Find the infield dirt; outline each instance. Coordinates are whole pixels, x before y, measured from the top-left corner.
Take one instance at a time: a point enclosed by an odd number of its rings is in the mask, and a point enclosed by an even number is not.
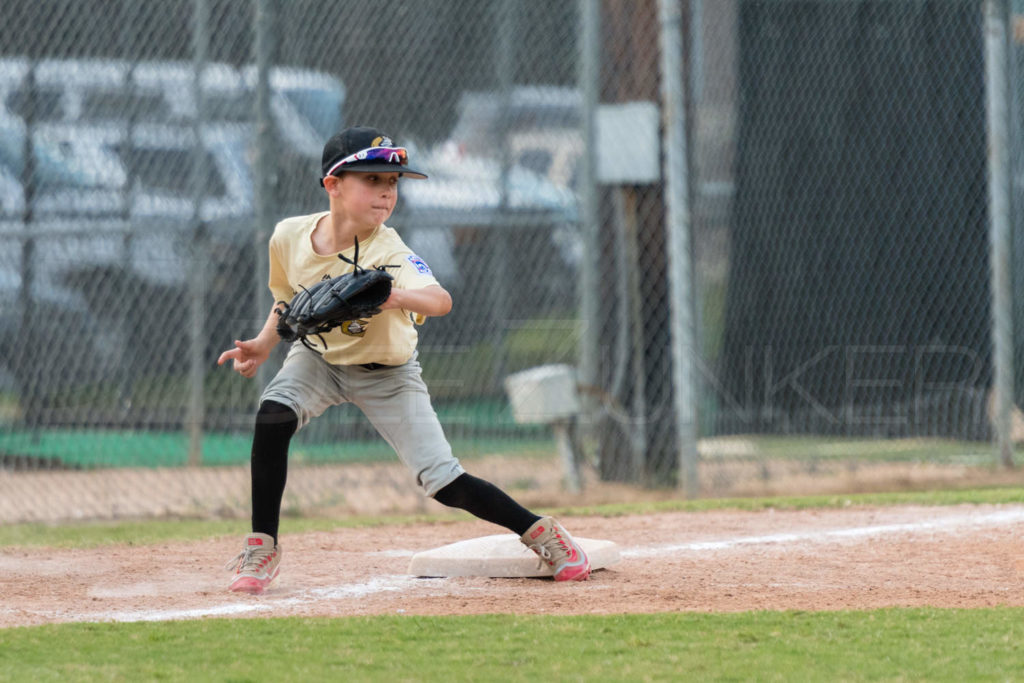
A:
[[[557,584],[548,579],[416,578],[406,573],[412,553],[456,541],[496,533],[493,526],[477,521],[456,521],[293,534],[282,526],[283,565],[279,579],[261,597],[228,593],[224,564],[239,550],[241,535],[149,546],[109,546],[96,549],[9,548],[0,551],[0,627],[76,621],[129,621],[221,617],[334,616],[382,614],[595,614],[675,611],[826,610],[896,606],[981,607],[1003,605],[1024,606],[1024,506],[1020,505],[936,507],[905,506],[789,511],[670,513],[613,517],[574,517],[562,519],[575,535],[618,542],[623,561],[581,583]]]

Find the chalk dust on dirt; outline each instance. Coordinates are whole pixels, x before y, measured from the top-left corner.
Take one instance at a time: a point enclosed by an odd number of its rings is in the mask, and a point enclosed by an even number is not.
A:
[[[283,565],[278,580],[261,597],[227,593],[229,575],[222,567],[241,548],[241,535],[149,546],[111,546],[94,549],[7,548],[0,551],[0,627],[79,621],[126,621],[213,618],[261,618],[287,616],[518,614],[598,614],[682,611],[715,612],[769,609],[830,610],[895,606],[985,607],[1001,605],[1024,606],[1024,505],[927,507],[907,506],[808,510],[678,512],[611,517],[581,516],[562,519],[574,535],[616,541],[623,561],[579,583],[556,583],[548,579],[416,578],[406,573],[412,553],[457,541],[497,533],[494,526],[453,516],[451,521],[291,534],[286,519],[282,529]]]

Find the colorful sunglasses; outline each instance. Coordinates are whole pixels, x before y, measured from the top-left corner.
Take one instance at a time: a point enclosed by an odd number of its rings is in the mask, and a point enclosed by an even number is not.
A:
[[[401,147],[372,147],[361,150],[342,159],[333,164],[326,173],[324,177],[332,175],[340,166],[357,162],[368,161],[382,161],[393,164],[399,164],[403,166],[408,165],[408,153],[406,149]]]

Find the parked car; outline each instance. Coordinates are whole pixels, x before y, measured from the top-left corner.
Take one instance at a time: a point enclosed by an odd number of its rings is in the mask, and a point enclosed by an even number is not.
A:
[[[132,349],[186,338],[187,288],[197,243],[208,266],[210,296],[237,302],[242,316],[247,298],[253,296],[254,241],[255,67],[210,63],[200,70],[198,100],[193,64],[178,62],[134,62],[90,59],[30,60],[0,58],[0,385],[18,375],[36,373],[27,380],[40,385],[48,354],[61,352],[65,343],[80,361],[83,382],[96,380],[130,362],[160,370],[175,365],[175,353],[168,348],[150,360],[129,355],[125,339],[131,340]],[[269,72],[271,131],[275,141],[274,170],[280,182],[280,214],[301,212],[321,201],[316,183],[323,141],[341,128],[345,88],[332,74],[278,66]],[[151,315],[125,330],[123,309],[127,308]],[[33,367],[24,367],[26,348],[37,349]],[[201,160],[198,184],[194,175],[198,139]],[[32,306],[32,315],[23,317],[24,305]]]
[[[517,86],[508,93],[470,91],[462,95],[457,106],[457,118],[449,136],[442,142],[424,151],[427,157],[421,163],[435,171],[437,178],[432,187],[411,188],[405,195],[413,206],[424,209],[451,208],[467,211],[504,209],[531,211],[555,211],[574,221],[576,208],[575,185],[578,162],[582,155],[581,100],[576,89],[556,86]]]
[[[409,242],[432,266],[442,280],[456,287],[473,275],[474,262],[486,257],[481,245],[505,235],[521,243],[501,257],[509,262],[511,272],[523,272],[517,260],[536,260],[537,248],[549,244],[556,257],[549,270],[559,281],[532,280],[527,284],[571,293],[563,268],[572,267],[579,259],[577,202],[575,176],[581,154],[580,99],[575,89],[555,86],[516,86],[506,95],[492,91],[468,91],[459,98],[456,122],[443,142],[415,151],[416,164],[431,176],[428,183],[407,183],[402,190],[400,209],[415,218]]]
[[[212,229],[252,230],[245,222],[254,215],[253,175],[255,70],[216,63],[205,66],[200,76],[202,115],[195,95],[193,66],[185,63],[96,60],[46,60],[0,59],[0,237],[29,234],[45,245],[50,234],[58,241],[76,234],[79,238],[73,265],[106,263],[115,257],[99,235],[131,236],[136,257],[129,253],[124,263],[140,275],[167,283],[180,282],[185,274],[180,262],[154,272],[145,257],[154,253],[172,254],[181,230],[188,230],[196,216]],[[273,128],[280,154],[276,160],[278,175],[315,177],[323,141],[340,128],[345,87],[330,74],[297,69],[275,68],[269,74]],[[44,260],[33,266],[34,296],[68,302],[75,297],[60,285],[61,268]],[[8,258],[0,262],[0,295],[19,287],[21,265]],[[202,152],[201,196],[197,216],[192,172],[197,132]],[[32,147],[32,178],[27,178],[25,151]]]

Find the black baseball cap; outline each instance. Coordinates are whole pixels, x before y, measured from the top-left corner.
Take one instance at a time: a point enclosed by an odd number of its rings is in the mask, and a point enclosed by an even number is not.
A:
[[[394,144],[392,138],[375,128],[359,126],[348,128],[330,138],[324,146],[322,158],[322,176],[320,182],[323,186],[323,178],[343,172],[399,172],[404,177],[423,179],[428,178],[425,174],[408,167],[408,151]]]

